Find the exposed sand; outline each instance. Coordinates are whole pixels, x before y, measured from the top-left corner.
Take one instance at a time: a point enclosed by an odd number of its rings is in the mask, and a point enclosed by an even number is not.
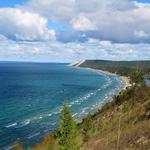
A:
[[[85,62],[85,60],[81,61],[74,62],[68,65],[69,66],[79,67],[81,64]]]
[[[128,77],[123,76],[119,76],[121,79],[122,81],[123,79],[124,85],[123,89],[127,89],[126,88],[131,86],[130,82]]]

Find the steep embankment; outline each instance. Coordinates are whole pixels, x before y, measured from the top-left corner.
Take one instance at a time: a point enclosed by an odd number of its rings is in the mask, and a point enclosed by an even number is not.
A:
[[[71,66],[78,67],[85,63],[85,60],[82,61],[74,62],[68,65]]]
[[[90,137],[86,143],[82,143],[82,150],[104,150],[120,150],[149,150],[150,148],[150,88],[144,85],[142,86],[138,86],[134,85],[136,86],[131,87],[126,90],[122,91],[118,96],[114,97],[114,101],[104,106],[102,110],[96,114],[93,118],[93,123],[94,121],[95,128],[94,132],[91,132]],[[81,124],[80,130],[82,130],[83,126]]]

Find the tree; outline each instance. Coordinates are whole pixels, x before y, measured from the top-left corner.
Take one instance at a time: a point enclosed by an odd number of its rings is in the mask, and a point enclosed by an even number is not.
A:
[[[132,85],[134,83],[137,84],[145,83],[144,76],[142,72],[143,71],[137,70],[135,71],[133,71],[130,75],[130,81]]]
[[[93,125],[90,113],[83,121],[83,139],[86,143],[87,142],[90,136],[91,132],[93,128]]]
[[[61,119],[60,126],[57,133],[58,143],[59,141],[60,150],[79,150],[79,146],[77,140],[77,125],[73,117],[72,117],[70,108],[68,107],[66,103],[65,103],[63,107],[63,111],[62,109],[60,118]]]

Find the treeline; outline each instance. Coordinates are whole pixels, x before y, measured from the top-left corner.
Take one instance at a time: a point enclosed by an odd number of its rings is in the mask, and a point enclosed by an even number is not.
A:
[[[144,74],[150,77],[150,61],[114,61],[98,60],[86,60],[85,62],[80,65],[80,67],[85,67],[107,71],[118,74],[122,76],[128,76],[132,73],[131,72],[138,70],[142,71],[143,73]]]

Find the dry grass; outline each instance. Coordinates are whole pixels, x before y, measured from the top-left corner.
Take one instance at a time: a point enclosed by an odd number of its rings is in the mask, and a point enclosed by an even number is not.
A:
[[[150,99],[147,99],[142,101],[142,100],[137,102],[132,105],[131,106],[131,101],[127,101],[123,102],[122,103],[121,105],[112,107],[106,110],[102,113],[98,114],[97,115],[93,120],[96,125],[97,129],[96,135],[92,136],[91,137],[87,143],[82,144],[82,150],[150,150],[150,127],[149,110]]]

